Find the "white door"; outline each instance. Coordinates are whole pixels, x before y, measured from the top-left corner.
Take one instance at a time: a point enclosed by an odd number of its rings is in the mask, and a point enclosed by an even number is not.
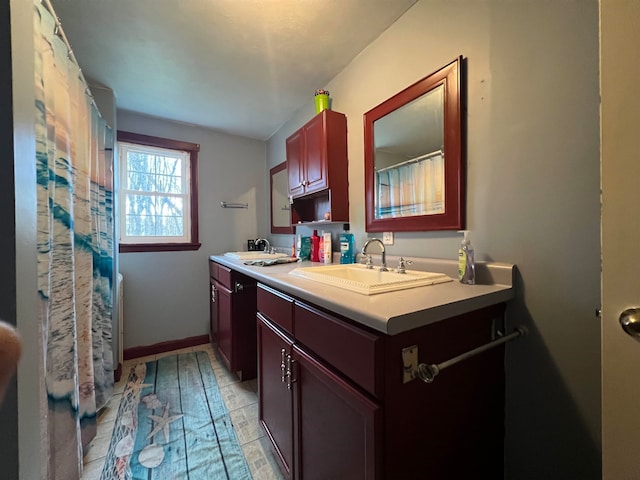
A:
[[[623,330],[619,320],[622,311],[630,307],[640,307],[640,0],[600,0],[601,38],[601,144],[603,210],[602,215],[602,439],[603,480],[640,479],[640,358],[640,337],[633,337]]]

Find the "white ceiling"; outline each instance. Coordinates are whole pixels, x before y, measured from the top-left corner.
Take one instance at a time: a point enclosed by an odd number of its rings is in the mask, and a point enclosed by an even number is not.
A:
[[[400,17],[417,0],[51,0],[76,57],[88,82],[108,87],[115,91],[117,108],[211,128],[256,139],[267,139],[305,103],[312,103],[315,90],[323,87],[352,61],[362,50]]]

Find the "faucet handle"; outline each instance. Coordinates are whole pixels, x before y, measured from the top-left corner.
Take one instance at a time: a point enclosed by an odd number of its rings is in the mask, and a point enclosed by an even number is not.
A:
[[[397,273],[406,273],[406,265],[411,265],[413,262],[410,260],[406,260],[402,257],[400,257],[398,266],[396,270]]]
[[[367,269],[371,269],[373,268],[373,264],[371,255],[369,254],[364,254],[363,252],[364,259],[361,263],[365,264],[365,265]]]

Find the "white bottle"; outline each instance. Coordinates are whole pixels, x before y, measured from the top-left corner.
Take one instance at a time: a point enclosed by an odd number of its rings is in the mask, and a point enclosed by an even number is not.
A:
[[[458,254],[459,258],[458,273],[459,282],[472,285],[475,284],[475,273],[474,250],[469,239],[468,230],[461,231],[464,235]]]
[[[323,244],[323,252],[324,258],[320,260],[327,264],[332,263],[332,255],[331,232],[323,232],[323,235],[321,241]]]

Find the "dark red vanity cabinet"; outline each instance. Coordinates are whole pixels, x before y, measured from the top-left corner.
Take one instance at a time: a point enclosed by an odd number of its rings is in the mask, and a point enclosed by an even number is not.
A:
[[[503,478],[504,398],[504,346],[497,347],[442,371],[431,385],[416,379],[405,382],[402,349],[416,345],[420,363],[440,363],[491,341],[493,325],[503,323],[504,304],[495,305],[391,336],[383,334],[260,284],[257,290],[259,362],[259,414],[261,423],[272,443],[285,475],[295,479],[425,479]]]
[[[347,122],[344,114],[325,109],[286,139],[286,160],[289,182],[289,195],[293,200],[292,223],[326,220],[325,215],[329,211],[329,221],[348,221],[348,169],[347,146]]]
[[[241,380],[255,378],[257,362],[256,330],[255,325],[256,303],[256,284],[255,280],[225,266],[210,261],[210,272],[212,289],[211,314],[211,321],[215,323],[215,330],[212,324],[212,337],[215,337],[218,352],[231,372],[237,373]]]
[[[379,477],[380,468],[377,466],[381,459],[378,451],[381,446],[382,408],[304,350],[303,346],[293,345],[293,352],[294,428],[295,452],[295,478],[324,480],[329,479],[352,479],[373,480]]]
[[[293,477],[293,394],[291,389],[287,387],[285,372],[288,360],[292,353],[293,340],[268,321],[258,313],[258,353],[260,360],[258,365],[259,391],[259,416],[260,422],[274,448],[274,452],[281,465],[281,469],[288,479]]]
[[[283,472],[288,478],[321,479],[335,478],[362,479],[375,479],[380,470],[377,464],[381,457],[375,451],[381,445],[377,438],[381,432],[382,418],[380,405],[347,382],[343,377],[328,368],[296,342],[287,330],[292,311],[297,312],[299,307],[292,299],[261,285],[258,292],[259,411],[260,422],[272,443]]]

